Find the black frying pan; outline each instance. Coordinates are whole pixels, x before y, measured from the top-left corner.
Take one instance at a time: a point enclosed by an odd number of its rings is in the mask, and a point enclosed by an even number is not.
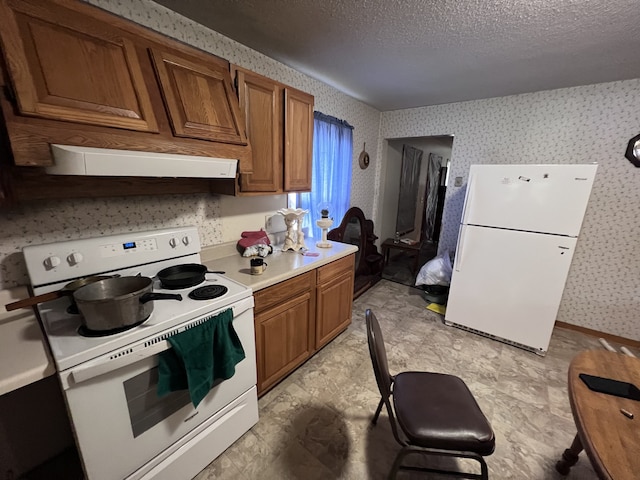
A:
[[[199,264],[183,264],[169,267],[160,271],[157,275],[163,287],[169,289],[175,289],[188,288],[197,285],[205,280],[205,273],[212,273],[223,274],[226,272],[216,271],[209,271],[206,266]]]

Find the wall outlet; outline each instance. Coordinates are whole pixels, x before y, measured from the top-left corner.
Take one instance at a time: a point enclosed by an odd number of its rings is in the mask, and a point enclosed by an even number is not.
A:
[[[284,216],[280,214],[274,214],[272,215],[267,215],[265,218],[265,229],[267,233],[274,233],[286,231],[286,225],[284,221]]]
[[[459,187],[463,185],[463,177],[457,176],[459,177],[455,177],[454,184],[455,187]]]

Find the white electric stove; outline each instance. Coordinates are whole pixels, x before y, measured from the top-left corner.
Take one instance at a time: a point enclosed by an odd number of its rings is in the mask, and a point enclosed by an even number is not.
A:
[[[155,275],[162,269],[174,265],[200,263],[200,244],[197,229],[192,227],[129,233],[25,247],[23,252],[35,295],[59,290],[75,279],[93,275],[140,275],[153,278],[153,292],[180,293],[183,300],[155,300],[152,315],[141,324],[125,331],[107,336],[85,336],[80,333],[81,317],[69,309],[71,302],[69,296],[40,304],[38,311],[58,372],[73,425],[86,476],[89,480],[126,479],[190,479],[252,426],[257,420],[255,341],[253,319],[253,299],[251,289],[220,274],[207,274],[202,284],[183,289],[164,289]],[[237,365],[234,377],[216,384],[196,409],[190,402],[188,391],[174,392],[164,397],[156,395],[158,355],[171,347],[165,339],[230,308],[234,315],[233,326],[243,346],[246,358]],[[190,291],[205,285],[223,286],[224,295],[208,300],[195,300],[189,297]]]

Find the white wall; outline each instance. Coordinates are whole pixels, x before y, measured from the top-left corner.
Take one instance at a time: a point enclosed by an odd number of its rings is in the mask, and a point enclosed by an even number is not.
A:
[[[640,340],[640,298],[637,293],[640,274],[640,250],[638,243],[640,228],[640,169],[634,167],[623,157],[628,140],[640,132],[640,79],[539,92],[528,94],[383,113],[378,153],[383,152],[387,138],[454,134],[450,177],[445,206],[440,248],[454,249],[464,196],[464,187],[454,188],[452,179],[457,176],[467,178],[469,164],[484,163],[571,164],[597,162],[599,167],[557,320],[634,339]],[[380,204],[374,207],[376,219],[380,217]]]

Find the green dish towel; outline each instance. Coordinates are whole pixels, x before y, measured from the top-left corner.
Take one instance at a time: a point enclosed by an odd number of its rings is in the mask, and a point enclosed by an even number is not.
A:
[[[235,374],[235,365],[245,358],[245,352],[233,326],[233,312],[230,308],[223,312],[207,319],[202,323],[182,332],[172,336],[167,339],[172,348],[160,354],[159,363],[158,396],[163,396],[173,391],[188,389],[192,403],[196,407],[207,394],[217,379],[227,380]]]

